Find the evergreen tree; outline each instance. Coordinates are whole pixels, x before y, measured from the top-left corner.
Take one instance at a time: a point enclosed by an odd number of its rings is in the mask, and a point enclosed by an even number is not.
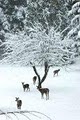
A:
[[[79,34],[80,28],[80,2],[79,2],[75,0],[75,1],[70,11],[69,12],[69,17],[71,18],[70,29],[67,35],[68,39],[71,39],[73,41],[71,46],[71,50],[72,48],[75,54],[75,56],[79,56],[80,54],[80,38]]]
[[[0,7],[2,10],[5,16],[5,18],[7,22],[8,23],[6,23],[8,27],[6,31],[6,29],[3,29],[7,32],[12,32],[10,31],[14,32],[19,31],[24,29],[24,25],[23,21],[25,18],[25,7],[27,7],[27,3],[26,0],[15,0],[17,1],[13,0],[3,0],[5,1],[1,0],[0,5],[1,3]]]
[[[67,25],[68,23],[67,16],[66,18],[67,14],[67,9],[66,2],[63,0],[53,0],[55,1],[51,0],[50,1],[46,0],[42,1],[42,0],[41,1],[37,0],[32,0],[28,3],[27,8],[28,13],[27,16],[27,26],[33,27],[33,24],[34,26],[36,22],[41,24],[46,31],[46,33],[48,33],[49,27],[53,26],[57,28],[58,31],[63,31]]]

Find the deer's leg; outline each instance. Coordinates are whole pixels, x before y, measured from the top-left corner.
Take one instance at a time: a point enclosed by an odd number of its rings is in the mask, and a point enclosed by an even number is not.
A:
[[[34,81],[34,86],[35,84],[35,79]]]
[[[19,106],[18,109],[21,109],[21,106]]]
[[[50,99],[49,98],[49,92],[47,92],[46,96],[46,100]]]
[[[48,98],[47,93],[46,95],[46,101]]]
[[[30,87],[29,90],[30,92]]]
[[[55,77],[55,72],[54,75]]]
[[[49,91],[48,94],[47,93],[48,96],[48,100],[49,98]]]
[[[25,89],[24,87],[24,91],[25,93]]]
[[[17,105],[17,108],[20,109],[21,109],[21,106]]]
[[[34,81],[33,79],[33,83],[34,85]]]
[[[41,98],[43,99],[43,94],[41,94]]]

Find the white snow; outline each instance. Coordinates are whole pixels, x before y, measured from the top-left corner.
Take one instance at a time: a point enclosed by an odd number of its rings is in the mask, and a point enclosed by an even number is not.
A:
[[[80,120],[80,67],[79,63],[78,65],[70,66],[67,68],[61,68],[59,75],[54,77],[53,74],[53,70],[58,68],[51,68],[50,70],[47,78],[43,84],[43,87],[48,87],[50,90],[50,96],[49,100],[46,100],[44,95],[44,99],[41,99],[41,95],[37,89],[36,88],[37,82],[36,85],[33,85],[32,78],[35,75],[33,69],[29,67],[16,67],[4,66],[0,66],[0,110],[5,111],[13,111],[17,110],[16,105],[15,97],[20,97],[23,103],[22,108],[22,110],[34,111],[38,111],[45,114],[51,118],[53,120]],[[25,81],[25,83],[29,83],[30,85],[30,93],[29,91],[23,92],[22,86],[20,82]],[[29,114],[29,118],[32,120],[38,120],[40,119],[33,115],[33,116]],[[7,118],[3,115],[0,115],[0,120],[7,120],[11,118]],[[39,73],[42,75],[43,75],[43,68],[38,68]],[[29,119],[24,116],[21,116],[20,114],[20,120],[24,120]],[[45,117],[43,118],[41,114],[41,119],[42,120],[47,120],[47,118]],[[14,119],[14,120],[18,120],[17,119],[16,117],[12,115]],[[35,114],[39,117],[40,116],[39,114]],[[19,117],[19,114],[18,115]]]
[[[80,7],[80,2],[76,2],[72,7],[73,9],[77,7]]]
[[[80,38],[80,30],[78,33],[78,37]]]

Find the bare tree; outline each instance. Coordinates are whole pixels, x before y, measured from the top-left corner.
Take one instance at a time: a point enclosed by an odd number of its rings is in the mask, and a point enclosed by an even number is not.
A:
[[[41,87],[42,83],[44,82],[48,74],[49,69],[50,67],[46,61],[44,64],[44,74],[42,78],[42,80],[35,66],[32,66],[35,73],[37,75],[38,79],[38,87],[42,88]],[[32,65],[32,63],[30,64]]]

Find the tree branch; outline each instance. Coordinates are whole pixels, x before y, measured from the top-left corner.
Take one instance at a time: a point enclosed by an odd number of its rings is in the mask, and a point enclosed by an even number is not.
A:
[[[43,77],[41,81],[41,85],[43,83],[47,76],[50,66],[49,67],[47,62],[46,61],[44,65],[45,69],[45,72]]]
[[[43,119],[43,116],[50,120],[52,120],[50,117],[43,113],[36,111],[25,111],[27,110],[21,111],[23,110],[19,111],[13,111],[3,112],[1,109],[0,111],[0,115],[6,115],[4,116],[8,115],[6,116],[12,119],[11,115],[9,117],[9,114],[13,114],[15,116],[16,116],[17,120],[19,120],[18,116],[16,115],[18,114],[20,114],[26,117],[26,119],[31,120],[30,117],[29,115],[29,117],[26,115],[28,113],[40,119]],[[40,113],[40,117],[38,116]],[[24,114],[25,112],[26,114]]]
[[[32,66],[34,71],[38,78],[39,83],[38,84],[39,87],[41,87],[41,85],[45,80],[47,76],[50,66],[49,67],[47,60],[44,64],[44,74],[42,78],[42,81],[40,77],[40,76],[37,71],[36,67],[30,62],[30,63]]]
[[[31,61],[30,63],[32,66],[34,71],[38,78],[39,84],[40,82],[41,78],[40,80],[40,75],[38,73],[36,68],[32,63]]]

